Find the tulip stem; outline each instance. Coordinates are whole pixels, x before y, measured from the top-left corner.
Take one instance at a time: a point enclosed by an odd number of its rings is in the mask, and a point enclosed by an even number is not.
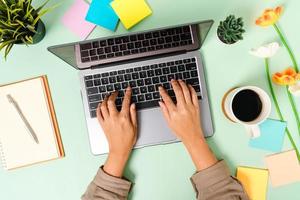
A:
[[[271,91],[271,93],[275,106],[277,112],[280,118],[280,120],[284,121],[283,120],[283,116],[280,109],[276,96],[274,90],[271,79],[270,75],[269,62],[268,58],[265,58],[265,62],[267,77],[268,82],[270,91]]]
[[[285,38],[282,33],[278,27],[276,23],[273,26],[278,34],[283,44],[286,48],[292,61],[294,66],[293,67],[295,68],[296,72],[299,72],[298,66],[294,55],[291,49],[287,43],[286,39]]]
[[[297,110],[294,100],[291,94],[288,89],[288,85],[286,88],[286,89],[290,103],[292,107],[292,109],[294,113],[294,114],[297,124],[299,135],[300,137],[300,120]]]
[[[281,121],[285,121],[284,119],[278,103],[278,101],[275,94],[271,79],[269,66],[269,62],[268,58],[265,58],[265,64],[266,72],[269,88],[271,92],[272,98],[274,102],[277,113]],[[297,155],[298,160],[300,161],[300,154],[294,141],[288,128],[287,126],[286,131],[287,135]],[[299,125],[298,126],[299,128]]]

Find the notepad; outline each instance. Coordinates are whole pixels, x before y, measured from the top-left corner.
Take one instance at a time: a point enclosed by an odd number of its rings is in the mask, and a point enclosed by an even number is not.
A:
[[[285,130],[288,123],[280,121],[271,119],[268,119],[259,125],[260,131],[261,133],[259,137],[250,139],[249,142],[249,146],[252,147],[266,150],[274,152],[280,152],[282,148],[284,138],[285,134]]]
[[[119,20],[118,16],[116,15],[114,11],[111,7],[110,4],[111,0],[93,0],[89,8],[88,12],[86,16],[86,20],[103,27],[112,31],[114,31],[115,30]]]
[[[66,27],[82,39],[86,39],[95,27],[95,25],[85,20],[85,17],[89,8],[89,4],[87,3],[83,0],[76,0],[73,4],[69,9],[64,15],[62,19],[62,22],[64,25]]]
[[[272,185],[272,186],[276,187],[300,181],[300,167],[295,150],[292,150],[284,152],[267,156],[265,159],[267,166],[268,169],[270,173],[270,177]]]
[[[242,182],[244,189],[245,187],[246,192],[251,200],[266,200],[266,196],[268,181],[268,170],[264,169],[255,168],[249,167],[238,167],[237,170],[237,179],[241,182]]]
[[[150,8],[147,3],[143,0],[115,0],[110,4],[120,19],[122,23],[125,27],[127,29],[129,29],[151,14],[152,12]]]
[[[10,84],[0,86],[0,150],[1,163],[5,169],[9,170],[63,157],[64,153],[62,144],[53,106],[46,76],[42,76],[35,78],[26,80]],[[8,101],[7,96],[9,93],[14,98],[22,112],[30,124],[38,139],[39,143],[35,142],[30,135],[22,119],[14,106]]]

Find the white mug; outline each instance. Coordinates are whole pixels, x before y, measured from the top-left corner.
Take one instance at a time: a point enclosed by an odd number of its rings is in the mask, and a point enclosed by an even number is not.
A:
[[[260,88],[253,86],[243,86],[245,87],[241,87],[235,88],[230,91],[224,96],[222,106],[223,107],[223,111],[227,118],[236,123],[238,123],[244,125],[248,134],[249,134],[251,138],[255,138],[260,136],[260,132],[259,125],[261,123],[267,119],[271,111],[271,101],[268,95],[265,91]],[[238,117],[234,114],[232,106],[233,102],[233,101],[236,95],[243,90],[251,90],[257,94],[260,99],[262,105],[260,114],[253,120],[251,121],[243,121],[237,118]]]

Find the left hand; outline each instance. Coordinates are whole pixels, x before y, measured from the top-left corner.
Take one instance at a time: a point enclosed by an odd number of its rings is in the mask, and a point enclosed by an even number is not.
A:
[[[117,109],[115,103],[118,93],[116,92],[112,93],[109,97],[106,97],[102,103],[98,105],[97,112],[97,118],[99,122],[102,127],[107,139],[109,146],[109,155],[107,160],[104,166],[104,171],[114,176],[121,177],[127,161],[129,157],[133,147],[136,142],[137,136],[137,115],[136,111],[135,104],[130,104],[131,96],[131,88],[127,88],[125,94],[124,99],[122,104],[122,108],[120,112]]]

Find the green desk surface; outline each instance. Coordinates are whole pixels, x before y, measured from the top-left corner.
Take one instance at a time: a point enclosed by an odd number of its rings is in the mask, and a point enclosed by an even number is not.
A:
[[[211,147],[218,157],[226,159],[233,173],[237,165],[242,165],[265,168],[264,157],[271,153],[248,147],[248,138],[243,127],[230,122],[224,117],[220,106],[223,95],[229,89],[235,86],[248,85],[255,85],[267,90],[263,60],[251,56],[247,51],[251,48],[278,39],[272,28],[261,28],[254,25],[254,20],[262,11],[265,7],[274,6],[281,3],[286,9],[280,21],[281,26],[289,37],[289,42],[296,55],[300,55],[299,22],[298,24],[300,1],[296,0],[277,1],[265,0],[212,0],[208,1],[200,0],[147,0],[153,11],[152,15],[133,28],[130,32],[171,25],[207,19],[211,18],[216,21],[201,51],[203,55],[205,63],[215,130],[215,135],[208,140]],[[24,46],[15,46],[6,62],[1,58],[0,63],[0,84],[44,74],[48,75],[51,90],[63,141],[66,157],[62,159],[8,172],[0,168],[0,200],[70,200],[79,199],[99,167],[104,163],[106,156],[93,156],[90,151],[84,113],[80,95],[78,72],[48,52],[46,48],[51,45],[80,40],[76,36],[64,27],[60,21],[64,13],[72,3],[72,0],[65,0],[60,7],[43,18],[47,28],[47,35],[41,43],[28,48]],[[150,147],[134,150],[125,174],[135,183],[129,199],[148,200],[178,200],[195,199],[195,194],[189,179],[195,169],[184,147],[181,143]],[[246,30],[245,39],[232,46],[223,45],[216,37],[216,29],[219,21],[231,13],[244,18]],[[294,200],[299,198],[300,182],[273,189],[270,183],[268,189],[268,200]],[[279,70],[291,64],[287,52],[282,48],[275,58],[271,60],[272,70]],[[289,125],[296,138],[296,129],[284,91],[280,88],[276,88],[279,93],[279,101],[284,109],[286,118],[290,121]],[[113,33],[98,27],[91,33],[90,38],[119,34],[128,32],[119,24],[117,31]],[[286,137],[283,151],[292,148]],[[277,118],[274,109],[270,117]],[[50,5],[61,1],[52,0]],[[36,5],[42,0],[35,0]],[[300,144],[298,137],[295,141]]]

